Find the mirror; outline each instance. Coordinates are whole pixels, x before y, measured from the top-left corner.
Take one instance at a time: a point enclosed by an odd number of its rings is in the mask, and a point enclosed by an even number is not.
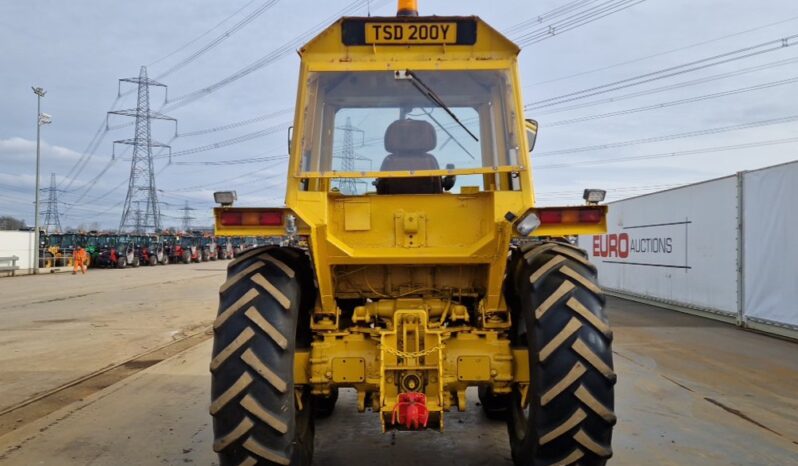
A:
[[[288,153],[290,156],[291,152],[292,142],[293,130],[294,126],[290,126],[288,129],[288,135],[287,139],[288,147]]]
[[[538,130],[538,122],[533,119],[527,119],[525,124],[527,136],[528,149],[530,153],[534,149],[536,141]]]

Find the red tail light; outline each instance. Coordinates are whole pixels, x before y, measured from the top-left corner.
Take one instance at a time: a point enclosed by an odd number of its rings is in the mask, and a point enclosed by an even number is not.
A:
[[[260,214],[260,224],[263,225],[274,226],[272,227],[283,225],[283,213],[279,211],[276,212],[264,212]]]
[[[579,219],[580,223],[597,224],[601,223],[603,219],[603,212],[599,210],[591,209],[589,210],[585,209],[579,211]]]
[[[555,208],[551,209],[540,209],[537,213],[542,225],[561,224],[600,224],[604,217],[604,213],[602,209],[579,208]]]
[[[243,224],[243,214],[240,212],[222,212],[221,217],[221,224],[224,226],[239,226]]]
[[[562,223],[562,210],[543,210],[538,213],[542,225],[543,224],[557,224]]]
[[[283,225],[283,211],[226,211],[221,213],[220,220],[222,226],[279,226]]]

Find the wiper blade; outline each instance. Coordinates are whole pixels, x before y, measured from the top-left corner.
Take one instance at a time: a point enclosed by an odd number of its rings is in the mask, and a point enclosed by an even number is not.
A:
[[[419,78],[417,74],[407,69],[406,74],[411,78],[410,80],[411,84],[431,101],[448,113],[453,120],[477,142],[479,142],[479,140],[459,119],[435,92]]]

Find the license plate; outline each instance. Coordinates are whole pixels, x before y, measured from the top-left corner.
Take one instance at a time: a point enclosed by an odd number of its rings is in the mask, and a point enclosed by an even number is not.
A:
[[[370,45],[439,45],[443,44],[452,45],[457,44],[457,22],[417,23],[405,23],[375,22],[365,24],[365,44]]]

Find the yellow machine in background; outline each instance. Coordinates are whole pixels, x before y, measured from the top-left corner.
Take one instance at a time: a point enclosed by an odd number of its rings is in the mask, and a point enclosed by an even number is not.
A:
[[[217,193],[216,234],[222,236],[283,236],[285,245],[251,249],[230,263],[227,282],[222,286],[211,367],[215,445],[222,465],[311,464],[314,417],[331,415],[341,386],[357,389],[358,410],[378,413],[383,430],[445,429],[445,412],[467,408],[466,388],[477,387],[486,415],[506,420],[516,465],[603,464],[611,455],[614,374],[610,347],[612,336],[603,311],[604,297],[584,252],[557,238],[606,231],[606,208],[586,194],[587,206],[535,209],[530,156],[537,133],[537,123],[524,119],[517,63],[518,47],[477,17],[420,17],[414,1],[400,1],[397,17],[342,18],[301,49],[301,69],[284,209],[235,208],[233,193]]]

